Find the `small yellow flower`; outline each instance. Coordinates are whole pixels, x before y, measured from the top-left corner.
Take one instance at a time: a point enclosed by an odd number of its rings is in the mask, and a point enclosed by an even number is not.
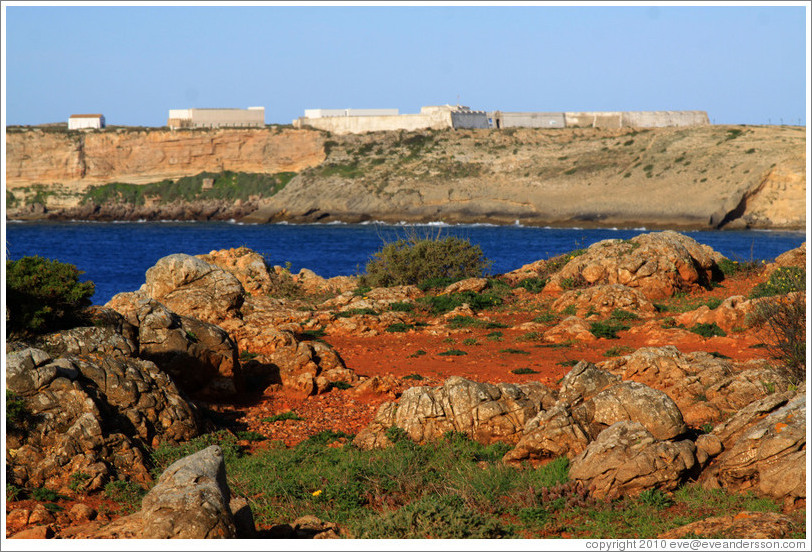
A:
[[[316,497],[320,495],[324,491],[320,490],[317,490],[312,493],[312,496]]]

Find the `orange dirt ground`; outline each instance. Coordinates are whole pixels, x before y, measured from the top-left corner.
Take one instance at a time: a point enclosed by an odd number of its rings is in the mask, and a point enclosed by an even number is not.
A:
[[[303,397],[277,390],[268,390],[259,397],[247,400],[238,406],[213,405],[214,410],[227,414],[247,430],[261,433],[269,440],[249,445],[253,447],[263,447],[276,440],[292,446],[318,432],[329,430],[355,434],[372,421],[380,403],[395,400],[403,390],[417,385],[438,386],[450,376],[457,375],[477,381],[494,383],[539,381],[554,388],[562,377],[571,370],[573,361],[585,360],[596,363],[609,359],[605,352],[614,347],[625,347],[624,355],[641,347],[673,345],[685,353],[696,351],[716,352],[738,360],[770,357],[766,349],[752,347],[763,340],[751,331],[709,338],[686,332],[674,332],[675,339],[660,341],[654,336],[626,331],[618,333],[620,339],[600,339],[590,342],[575,342],[569,347],[553,347],[542,342],[516,340],[529,332],[511,327],[530,321],[556,297],[528,294],[509,300],[508,305],[483,313],[488,320],[505,324],[511,328],[495,329],[447,329],[442,326],[435,336],[426,328],[404,333],[389,333],[373,336],[327,335],[321,338],[334,347],[349,368],[362,376],[394,376],[398,380],[392,391],[378,394],[360,394],[353,391],[334,389],[322,395]],[[693,293],[684,298],[689,302],[747,294],[763,277],[751,276],[727,279],[718,287]],[[263,422],[263,418],[289,411],[295,411],[303,420]],[[442,356],[438,353],[457,348],[467,354],[459,356]],[[511,371],[528,367],[538,373],[518,375]],[[489,340],[486,336],[496,331],[503,333],[500,341]],[[644,324],[643,320],[626,322],[632,328]],[[418,373],[423,380],[401,378]],[[675,314],[667,312],[656,315],[658,320]],[[465,339],[476,339],[475,345],[462,344]],[[503,351],[507,349],[522,350],[528,354]],[[421,349],[426,355],[412,356]]]

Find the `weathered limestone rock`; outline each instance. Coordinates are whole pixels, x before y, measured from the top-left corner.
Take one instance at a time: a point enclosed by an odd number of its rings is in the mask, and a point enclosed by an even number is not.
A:
[[[621,377],[600,369],[594,364],[584,361],[579,361],[564,377],[561,381],[558,397],[560,401],[576,404],[589,399],[606,388],[616,385],[622,381]]]
[[[562,401],[550,409],[541,412],[527,423],[521,438],[513,449],[507,452],[502,461],[509,465],[518,466],[524,461],[531,461],[556,458],[562,456],[573,458],[582,452],[592,439],[589,433],[573,415],[569,404]]]
[[[199,452],[181,459],[169,466],[160,477],[157,483],[144,498],[139,512],[119,519],[104,527],[93,537],[98,538],[175,538],[194,539],[217,538],[239,538],[233,514],[230,507],[230,490],[227,483],[222,451],[219,446],[213,445]]]
[[[447,294],[467,292],[480,293],[487,287],[489,281],[485,278],[468,278],[451,284],[444,289],[442,293]]]
[[[718,358],[704,352],[682,353],[674,346],[640,348],[632,354],[607,360],[599,363],[600,367],[627,380],[639,382],[663,391],[674,400],[689,425],[697,426],[720,419],[726,414],[737,411],[757,398],[763,397],[772,392],[781,392],[789,388],[790,382],[785,374],[759,361],[737,363],[727,359]]]
[[[141,357],[154,362],[171,375],[179,387],[192,394],[206,398],[226,398],[234,395],[242,389],[243,382],[238,355],[237,346],[225,331],[218,326],[187,317],[179,316],[160,303],[150,299],[139,301],[137,312],[133,313],[133,322],[138,327]]]
[[[555,395],[539,382],[519,385],[478,383],[458,376],[452,376],[439,388],[415,387],[405,390],[396,409],[391,402],[381,406],[372,424],[360,432],[354,441],[356,445],[365,448],[384,445],[389,441],[381,433],[393,426],[403,429],[413,441],[424,442],[439,439],[448,431],[462,432],[480,443],[503,442],[516,442],[525,423],[536,414],[543,405],[551,406]]]
[[[628,420],[640,423],[657,439],[664,440],[676,438],[687,431],[681,412],[675,403],[663,392],[636,382],[623,382],[606,389],[574,408],[573,415],[589,425],[591,435],[597,435],[602,432],[601,428],[610,426],[617,422]]]
[[[743,511],[734,515],[722,516],[703,519],[660,534],[656,538],[663,539],[678,539],[693,536],[704,538],[727,539],[784,539],[789,538],[791,534],[799,529],[793,519],[787,515],[770,512],[759,512]]]
[[[699,324],[716,324],[727,333],[732,333],[735,329],[748,327],[748,317],[752,312],[757,301],[748,300],[743,296],[732,296],[727,298],[715,309],[711,309],[705,304],[694,310],[683,313],[675,317],[675,324],[681,324],[689,328]]]
[[[571,340],[585,341],[586,342],[595,341],[598,339],[591,333],[589,323],[575,316],[569,316],[555,326],[551,328],[544,333],[544,341],[552,343],[559,343]]]
[[[726,446],[724,450],[700,476],[700,482],[708,488],[722,487],[729,490],[738,491],[751,490],[761,495],[785,501],[785,506],[791,507],[806,498],[806,408],[805,393],[796,396],[743,431],[736,431],[740,436],[732,444],[728,429],[741,424],[736,422],[718,428],[713,431]],[[765,410],[769,403],[763,399],[746,413],[751,416]]]
[[[229,317],[239,317],[239,310],[244,300],[245,291],[237,278],[233,274],[199,258],[183,254],[173,254],[158,260],[156,264],[146,271],[146,281],[140,292],[165,305],[178,314],[216,324]]]
[[[563,293],[551,306],[553,310],[560,312],[569,307],[574,307],[577,316],[585,318],[588,313],[592,312],[602,317],[609,315],[616,309],[621,309],[636,314],[642,318],[649,318],[654,316],[656,312],[654,305],[638,290],[621,284],[600,284],[581,290],[570,290]]]
[[[91,352],[55,357],[39,349],[23,348],[7,353],[7,388],[21,397],[27,413],[24,420],[10,421],[7,438],[9,482],[19,486],[46,486],[58,489],[66,485],[71,474],[81,472],[86,476],[82,485],[83,490],[98,490],[112,476],[118,474],[143,483],[150,480],[144,446],[184,441],[197,436],[200,430],[197,411],[180,394],[172,380],[151,362],[115,354],[100,356],[91,344],[99,343],[107,333],[105,328],[85,328],[80,332],[65,332],[66,342],[60,345],[58,333],[45,338],[55,351],[68,349]],[[108,350],[116,350],[122,340],[114,338]],[[90,336],[86,342],[76,336]]]
[[[674,442],[658,440],[638,422],[622,421],[611,426],[602,432],[571,463],[569,474],[572,480],[582,482],[589,487],[591,494],[597,498],[613,499],[622,496],[636,495],[645,490],[655,488],[667,491],[676,489],[688,476],[696,466],[695,445],[689,440]]]
[[[541,411],[527,423],[515,448],[507,453],[503,459],[506,464],[516,465],[526,460],[540,460],[564,455],[571,459],[581,453],[591,441],[598,437],[605,428],[617,422],[626,420],[638,422],[661,439],[671,439],[684,433],[687,429],[677,405],[663,393],[644,385],[633,382],[621,382],[619,377],[602,370],[587,362],[580,362],[563,378],[558,395],[558,402],[551,408]]]
[[[587,285],[604,284],[620,284],[637,289],[649,300],[673,296],[676,291],[708,286],[713,277],[717,261],[723,257],[707,246],[698,243],[690,237],[671,231],[666,231],[639,235],[629,240],[612,239],[594,243],[582,254],[572,259],[559,271],[552,276],[544,292],[563,292],[563,281],[569,279],[584,281]]]
[[[278,276],[268,265],[263,256],[245,247],[239,247],[230,249],[214,250],[205,255],[197,255],[196,257],[210,264],[220,267],[235,276],[239,281],[247,294],[260,294],[269,295],[279,288]]]

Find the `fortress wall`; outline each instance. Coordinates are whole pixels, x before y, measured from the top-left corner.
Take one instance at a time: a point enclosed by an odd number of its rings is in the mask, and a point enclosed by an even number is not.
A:
[[[497,111],[489,114],[492,121],[492,128],[508,128],[515,127],[538,128],[565,128],[565,114],[558,112],[501,112]]]
[[[451,112],[451,120],[453,128],[467,128],[486,129],[490,128],[487,114],[484,112]]]
[[[565,126],[569,128],[589,127],[604,128],[621,128],[623,119],[622,112],[567,112],[564,114],[565,122]]]
[[[303,117],[294,121],[294,128],[301,128],[306,126],[339,134],[348,134],[380,131],[403,130],[409,131],[429,128],[438,129],[450,128],[452,124],[449,112],[430,112],[426,113],[397,115],[387,116],[340,117],[307,118]],[[487,118],[485,117],[486,126],[481,128],[487,128]]]
[[[707,113],[703,111],[636,111],[634,112],[623,112],[623,126],[630,127],[657,127],[680,126],[696,126],[709,125],[710,123]]]

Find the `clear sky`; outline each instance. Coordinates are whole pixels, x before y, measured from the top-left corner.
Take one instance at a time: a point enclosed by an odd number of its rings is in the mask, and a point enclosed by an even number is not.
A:
[[[127,7],[100,4],[35,6],[7,1],[4,6],[5,124],[35,124],[64,121],[73,113],[104,113],[108,124],[164,126],[170,108],[265,106],[267,123],[289,123],[309,108],[398,108],[401,113],[416,113],[422,105],[460,104],[484,111],[705,110],[716,124],[807,124],[807,29],[809,14],[805,3],[750,5],[671,5],[654,3],[630,6],[472,5],[285,6],[269,4],[241,6],[209,4],[180,6],[140,4]]]

